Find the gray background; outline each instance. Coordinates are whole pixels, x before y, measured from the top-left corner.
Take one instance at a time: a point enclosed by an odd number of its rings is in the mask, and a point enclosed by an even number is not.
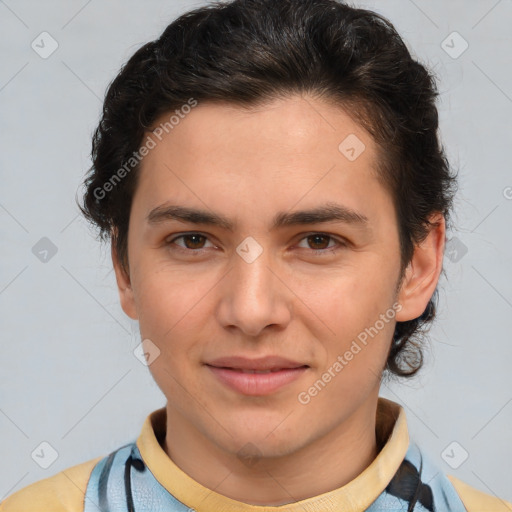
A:
[[[0,223],[2,246],[0,273],[1,352],[0,429],[1,438],[0,499],[30,483],[110,451],[136,438],[146,414],[166,403],[146,368],[132,353],[139,342],[137,326],[120,309],[108,247],[99,245],[74,203],[81,179],[89,166],[90,138],[99,116],[104,91],[128,57],[145,42],[157,37],[168,23],[179,14],[204,2],[180,1],[65,1],[0,0],[1,65],[0,70],[1,145],[0,158]],[[416,56],[433,68],[440,80],[440,110],[442,134],[451,163],[460,169],[461,184],[456,206],[457,231],[453,231],[445,263],[448,280],[441,278],[440,311],[424,371],[411,382],[384,386],[381,394],[404,405],[411,434],[445,471],[486,492],[511,501],[512,417],[512,341],[509,321],[512,314],[512,251],[510,223],[512,212],[512,176],[510,163],[512,102],[511,43],[512,1],[397,0],[382,2],[355,2],[359,6],[373,8],[391,19]],[[44,59],[30,46],[46,30],[60,45],[53,54]],[[51,451],[39,446],[44,440],[54,447],[59,457],[45,470],[30,456],[36,449],[50,461]],[[43,236],[52,241],[58,252],[38,253],[47,241],[33,248]],[[446,463],[459,464],[466,450],[470,456],[455,470]],[[464,47],[465,39],[470,47],[454,59]],[[463,39],[449,35],[456,30]]]

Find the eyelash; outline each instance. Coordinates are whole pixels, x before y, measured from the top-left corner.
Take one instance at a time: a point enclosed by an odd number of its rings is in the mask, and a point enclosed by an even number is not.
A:
[[[299,243],[308,238],[318,235],[334,241],[339,245],[322,249],[310,249],[311,254],[315,256],[324,256],[328,253],[332,255],[338,252],[337,251],[348,246],[347,243],[327,233],[319,232],[312,232],[300,239]],[[191,254],[201,254],[208,249],[203,248],[197,249],[187,249],[173,243],[177,240],[189,236],[198,235],[207,239],[209,238],[207,236],[199,232],[191,232],[189,233],[182,234],[170,240],[166,240],[166,245],[168,246],[175,245],[172,249],[181,252]]]

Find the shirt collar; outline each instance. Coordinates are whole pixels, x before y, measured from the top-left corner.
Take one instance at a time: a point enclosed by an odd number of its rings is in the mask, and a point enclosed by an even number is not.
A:
[[[244,503],[219,494],[203,486],[180,469],[164,451],[158,440],[165,438],[166,426],[166,407],[153,411],[146,419],[136,442],[145,464],[162,486],[178,500],[197,511],[220,512],[314,512],[332,512],[342,510],[346,512],[356,512],[367,509],[384,490],[397,471],[406,454],[409,444],[409,438],[405,413],[401,405],[379,396],[376,414],[376,434],[378,443],[383,446],[374,461],[354,479],[338,489],[293,503],[279,506],[257,506]]]

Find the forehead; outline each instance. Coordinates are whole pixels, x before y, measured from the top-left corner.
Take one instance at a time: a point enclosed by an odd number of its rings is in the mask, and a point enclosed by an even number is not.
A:
[[[175,126],[168,127],[169,114],[164,115],[154,123],[154,131],[163,144],[159,144],[161,150],[166,145],[199,150],[194,156],[199,159],[207,151],[218,153],[228,157],[244,157],[259,156],[260,159],[268,155],[275,159],[280,157],[287,160],[299,159],[305,155],[315,158],[320,158],[319,152],[327,150],[329,155],[336,160],[341,155],[339,145],[347,136],[352,135],[353,140],[363,141],[370,153],[374,150],[373,143],[369,135],[346,111],[330,102],[302,96],[292,96],[273,100],[258,106],[244,107],[223,102],[207,102],[201,103],[180,119],[174,116]]]
[[[136,194],[143,203],[145,214],[160,204],[167,202],[199,207],[220,207],[227,212],[234,207],[243,207],[248,215],[258,204],[259,212],[288,210],[301,200],[301,206],[312,206],[316,203],[342,199],[347,207],[360,211],[366,208],[369,216],[378,205],[374,195],[385,194],[376,177],[377,147],[369,134],[342,109],[329,103],[308,97],[297,96],[278,100],[250,109],[226,103],[200,103],[171,127],[168,121],[172,113],[163,115],[146,135],[154,140],[156,144],[143,159],[140,169],[140,177]]]

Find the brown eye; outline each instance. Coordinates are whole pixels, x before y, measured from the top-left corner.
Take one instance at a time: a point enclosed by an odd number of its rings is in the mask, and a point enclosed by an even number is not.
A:
[[[185,235],[182,237],[185,242],[185,246],[189,249],[195,249],[202,248],[203,243],[206,239],[204,236],[196,234],[191,234],[193,235]]]
[[[330,237],[326,235],[320,234],[315,234],[307,237],[308,242],[310,245],[312,249],[319,250],[328,248]]]
[[[196,251],[198,252],[204,248],[205,248],[205,244],[208,240],[207,237],[199,233],[192,233],[188,234],[184,234],[169,240],[166,243],[171,246],[177,246],[177,250],[192,251]],[[178,240],[182,240],[183,243],[177,243]]]
[[[325,233],[312,233],[303,238],[299,243],[299,247],[309,249],[309,252],[314,255],[331,255],[339,249],[348,246],[342,239],[337,239],[330,235]],[[301,245],[305,241],[307,247]]]

